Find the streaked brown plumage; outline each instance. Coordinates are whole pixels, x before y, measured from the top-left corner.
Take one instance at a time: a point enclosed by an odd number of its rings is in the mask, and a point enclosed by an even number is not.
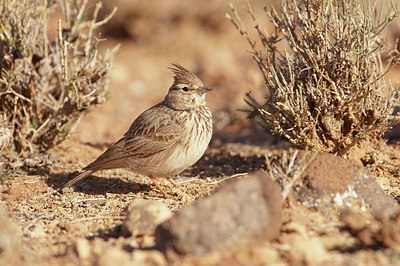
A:
[[[96,171],[117,168],[128,168],[136,173],[148,176],[153,179],[156,186],[160,188],[153,178],[162,177],[168,177],[178,174],[195,163],[204,153],[212,136],[212,118],[210,110],[206,106],[205,95],[211,89],[203,86],[202,81],[193,73],[178,64],[173,64],[170,68],[175,75],[173,84],[162,102],[150,108],[137,117],[123,137],[111,146],[93,162],[84,168],[82,173],[67,183],[62,190],[89,176]]]

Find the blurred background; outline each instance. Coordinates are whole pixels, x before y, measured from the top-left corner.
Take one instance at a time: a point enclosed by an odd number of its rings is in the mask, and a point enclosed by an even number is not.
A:
[[[232,14],[229,5],[230,1],[236,7],[249,33],[255,36],[252,20],[245,11],[247,4],[245,0],[207,0],[199,1],[191,0],[181,1],[175,0],[163,1],[117,0],[115,1],[103,1],[101,18],[110,13],[115,6],[119,9],[110,22],[101,29],[101,38],[106,40],[101,43],[101,49],[111,48],[117,44],[121,45],[114,62],[114,66],[110,73],[111,81],[110,90],[107,102],[99,107],[93,108],[89,114],[83,118],[74,134],[81,142],[95,145],[112,143],[122,136],[136,117],[147,108],[163,100],[173,80],[171,71],[167,69],[171,62],[176,62],[195,72],[206,85],[215,88],[208,96],[208,105],[214,114],[215,133],[229,125],[236,124],[240,128],[251,122],[245,119],[247,114],[236,110],[248,108],[243,100],[245,92],[251,91],[261,102],[265,90],[260,72],[249,51],[249,45],[225,16],[226,12]],[[269,32],[273,30],[263,10],[263,1],[250,1],[259,23]],[[399,24],[391,24],[389,38],[393,40],[400,34]],[[279,9],[280,0],[268,1],[267,6]],[[398,75],[394,71],[390,75],[394,86],[398,79]]]
[[[224,15],[231,12],[228,0],[180,1],[176,0],[162,1],[118,0],[116,1],[103,1],[100,18],[110,13],[116,5],[118,11],[108,24],[100,30],[102,40],[100,50],[111,48],[117,44],[121,45],[116,55],[113,68],[110,73],[111,81],[108,101],[102,105],[94,108],[82,119],[73,136],[81,142],[96,145],[108,144],[114,142],[124,134],[134,119],[142,112],[153,105],[163,100],[173,81],[173,73],[167,68],[174,61],[197,73],[205,85],[215,88],[208,96],[208,105],[213,112],[216,132],[230,124],[245,120],[246,114],[236,110],[248,108],[243,100],[244,94],[249,91],[260,92],[259,88],[263,86],[262,77],[249,52],[249,45]],[[236,0],[232,2],[240,12],[249,31],[253,32],[251,21],[245,12],[246,2]],[[252,1],[253,8],[262,16],[262,1]]]

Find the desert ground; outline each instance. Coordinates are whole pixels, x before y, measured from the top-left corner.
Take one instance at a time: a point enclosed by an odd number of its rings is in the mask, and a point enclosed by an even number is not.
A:
[[[224,16],[229,10],[228,1],[128,1],[120,0],[103,2],[103,12],[109,12],[115,4],[119,9],[113,20],[101,29],[104,40],[101,44],[101,50],[120,44],[110,75],[111,84],[107,102],[91,109],[68,139],[52,149],[42,158],[32,158],[36,166],[2,174],[0,189],[1,204],[5,212],[0,218],[0,260],[9,265],[109,265],[119,263],[123,265],[311,265],[400,265],[400,238],[396,238],[396,228],[400,228],[400,216],[390,216],[392,221],[386,224],[374,216],[365,216],[368,224],[378,224],[392,228],[393,242],[387,241],[381,230],[374,230],[368,242],[364,235],[351,229],[351,221],[338,218],[340,211],[333,207],[327,211],[308,207],[289,197],[282,204],[282,224],[278,236],[272,240],[251,240],[239,248],[220,248],[202,255],[190,254],[169,258],[157,249],[154,228],[144,233],[132,234],[126,232],[123,225],[135,202],[142,200],[153,200],[163,203],[174,215],[212,194],[225,182],[242,179],[260,169],[269,169],[284,156],[292,158],[297,151],[287,143],[269,135],[242,111],[249,108],[243,100],[246,92],[251,91],[261,101],[265,90],[262,75],[248,52],[248,44]],[[201,160],[177,177],[173,186],[167,179],[159,179],[160,186],[171,196],[166,198],[155,188],[150,179],[123,169],[100,171],[74,186],[72,190],[62,194],[55,191],[76,175],[85,166],[94,160],[110,145],[121,137],[140,113],[163,99],[173,81],[172,72],[167,68],[175,61],[196,73],[206,85],[215,89],[208,94],[207,102],[214,116],[214,132],[210,145]],[[367,170],[371,178],[392,201],[394,207],[400,203],[400,133],[392,132],[390,140],[382,151],[376,151],[376,164]],[[324,172],[338,171],[338,175],[346,176],[348,172],[335,169],[341,167],[329,163],[329,158],[321,157],[320,164]],[[399,79],[399,68],[388,74],[394,85]],[[254,11],[262,18],[262,5],[254,0]],[[350,161],[353,166],[365,168],[360,161]],[[234,0],[234,4],[239,8],[244,5],[244,1]],[[251,23],[244,13],[244,23]],[[395,35],[399,24],[392,29]],[[266,22],[264,27],[272,29]],[[210,217],[218,214],[210,212]]]

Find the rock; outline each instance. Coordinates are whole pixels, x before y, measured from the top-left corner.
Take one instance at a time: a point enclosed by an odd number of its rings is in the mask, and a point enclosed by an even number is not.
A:
[[[322,265],[326,262],[331,260],[329,254],[326,250],[324,246],[318,237],[312,236],[309,235],[305,226],[296,222],[289,222],[282,227],[283,232],[279,238],[278,242],[283,245],[290,246],[289,253],[290,254],[288,257],[291,265]]]
[[[292,195],[296,201],[312,209],[316,209],[321,211],[325,214],[329,213],[333,216],[337,216],[340,210],[346,207],[356,208],[360,210],[365,210],[369,208],[375,213],[379,213],[387,208],[396,207],[397,203],[393,198],[386,194],[372,178],[367,170],[347,160],[328,153],[318,153],[314,160],[312,160],[295,185],[292,191]]]
[[[15,224],[9,220],[4,210],[0,208],[0,265],[28,265],[26,257],[27,257],[26,251],[22,249],[21,237],[21,233]]]
[[[136,265],[148,265],[159,266],[163,266],[167,265],[167,262],[165,258],[161,252],[157,250],[145,250],[147,251],[141,250],[136,250],[134,251],[133,252],[133,264]]]
[[[107,249],[106,249],[103,254],[99,257],[96,265],[101,266],[117,265],[120,266],[130,266],[134,265],[128,253],[122,250],[115,247],[111,247]]]
[[[185,208],[179,213],[156,228],[156,239],[157,247],[169,257],[190,254],[198,255],[213,251],[235,251],[251,243],[273,239],[278,235],[281,222],[281,211],[282,205],[279,187],[264,173],[258,172],[250,176],[222,183],[215,193]]]
[[[394,126],[384,134],[384,137],[388,139],[389,140],[400,140],[400,124],[398,124]]]
[[[384,137],[390,140],[399,139],[400,139],[400,119],[395,125],[384,134]],[[395,115],[400,116],[400,107],[396,107],[393,113],[393,115]]]
[[[89,258],[90,256],[90,247],[89,242],[87,239],[83,238],[79,238],[75,240],[75,249],[79,258],[84,260]]]
[[[373,215],[366,213],[358,212],[346,207],[340,214],[340,220],[346,225],[346,229],[354,236],[358,238],[363,244],[368,246],[375,245],[381,246],[382,244],[397,251],[400,251],[400,208],[392,209],[387,209],[386,211]]]
[[[122,227],[123,232],[127,235],[131,235],[135,236],[140,235],[149,234],[153,233],[156,226],[160,224],[168,219],[173,215],[169,208],[160,201],[152,200],[143,200],[139,199],[134,201],[128,209],[127,219],[125,221]]]
[[[32,224],[30,225],[25,227],[24,232],[24,237],[33,238],[38,238],[36,239],[43,238],[46,236],[46,229],[43,225],[37,224]]]
[[[11,128],[5,126],[6,123],[0,123],[0,150],[4,151],[8,149],[9,149],[10,146],[13,140],[13,132]]]

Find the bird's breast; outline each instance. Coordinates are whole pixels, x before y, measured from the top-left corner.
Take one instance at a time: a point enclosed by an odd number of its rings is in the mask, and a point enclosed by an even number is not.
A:
[[[180,140],[168,149],[153,156],[150,160],[148,165],[143,173],[155,177],[163,177],[176,175],[196,163],[202,156],[206,150],[211,139],[212,133],[212,118],[211,113],[207,107],[202,107],[201,109],[197,109],[184,113],[184,121],[183,125],[184,129]]]

